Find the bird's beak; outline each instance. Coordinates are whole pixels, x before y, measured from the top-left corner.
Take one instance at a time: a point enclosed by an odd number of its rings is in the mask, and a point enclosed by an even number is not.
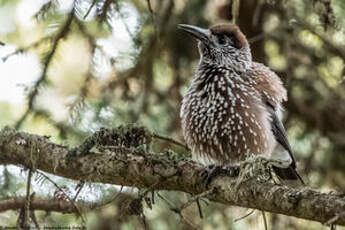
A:
[[[185,24],[179,24],[178,27],[178,29],[180,29],[186,32],[194,37],[204,43],[209,42],[209,40],[210,30],[201,28],[196,26]]]

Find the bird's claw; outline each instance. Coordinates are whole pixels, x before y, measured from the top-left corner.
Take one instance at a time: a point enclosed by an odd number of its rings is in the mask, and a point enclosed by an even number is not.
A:
[[[239,167],[224,166],[216,165],[208,165],[200,174],[200,175],[202,178],[203,183],[205,184],[206,188],[209,188],[209,186],[215,178],[220,177],[235,177],[239,175]]]

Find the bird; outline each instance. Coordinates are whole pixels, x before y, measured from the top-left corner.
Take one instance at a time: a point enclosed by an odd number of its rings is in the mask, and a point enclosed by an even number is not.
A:
[[[182,131],[184,138],[192,153],[192,158],[207,165],[219,166],[226,166],[237,165],[250,157],[261,156],[279,163],[273,166],[275,174],[283,180],[300,180],[303,185],[303,180],[297,172],[296,167],[296,161],[293,155],[282,120],[283,102],[287,100],[287,91],[283,85],[281,79],[268,67],[261,63],[253,61],[248,41],[237,25],[228,23],[215,25],[207,29],[192,25],[181,24],[177,27],[197,39],[200,58],[195,74],[182,100],[180,112]],[[208,176],[212,176],[212,170]]]

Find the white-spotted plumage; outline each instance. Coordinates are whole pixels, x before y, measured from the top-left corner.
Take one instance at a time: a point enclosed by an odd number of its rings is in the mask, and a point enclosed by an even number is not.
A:
[[[261,154],[276,159],[282,159],[292,171],[284,171],[277,169],[278,175],[287,178],[299,178],[295,169],[295,162],[291,152],[281,120],[281,104],[286,98],[286,91],[278,77],[268,68],[262,64],[253,62],[248,42],[237,26],[233,25],[218,25],[206,30],[193,29],[189,26],[184,28],[195,36],[200,39],[198,47],[201,56],[197,71],[183,99],[181,109],[182,129],[185,140],[192,150],[194,160],[202,159],[203,163],[214,163],[224,165],[230,164],[234,165],[248,157]]]
[[[229,164],[244,160],[245,154],[242,153],[260,154],[264,152],[269,152],[274,146],[268,145],[265,137],[267,134],[259,135],[256,133],[262,133],[261,126],[269,127],[268,114],[265,110],[262,102],[260,94],[252,84],[256,83],[245,74],[252,69],[250,68],[245,71],[234,70],[228,66],[217,66],[210,63],[201,62],[199,66],[197,74],[193,79],[191,85],[183,99],[181,112],[183,132],[187,143],[194,150],[193,154],[203,158],[207,155],[214,162],[223,162],[224,155],[228,156]],[[268,135],[273,139],[273,134]],[[261,120],[257,121],[258,116]]]

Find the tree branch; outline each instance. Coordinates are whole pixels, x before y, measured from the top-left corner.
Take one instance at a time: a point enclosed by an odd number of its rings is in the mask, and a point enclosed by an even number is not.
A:
[[[30,202],[30,210],[34,210],[53,211],[65,213],[77,213],[79,212],[74,205],[70,202],[65,200],[61,200],[54,198],[39,198],[34,196]],[[25,195],[20,197],[15,197],[6,199],[0,201],[0,213],[5,211],[12,210],[16,210],[20,209],[24,207],[26,203],[26,199]],[[98,205],[97,203],[78,201],[77,203],[79,207],[83,210],[89,210],[94,209]]]
[[[31,92],[29,93],[28,98],[28,106],[26,110],[19,120],[16,122],[15,126],[18,130],[21,126],[28,116],[33,109],[34,105],[34,103],[39,92],[39,88],[42,83],[46,81],[47,77],[48,69],[49,68],[51,63],[52,63],[53,57],[55,53],[57,50],[60,40],[66,37],[70,29],[70,27],[74,18],[74,3],[73,2],[73,6],[64,25],[60,30],[54,39],[53,44],[51,49],[45,58],[45,60],[43,64],[43,69],[41,75],[34,85]],[[44,37],[42,40],[45,39]]]
[[[156,183],[155,190],[174,190],[183,191],[195,195],[208,191],[202,183],[203,179],[200,173],[204,170],[202,166],[190,160],[181,160],[171,159],[166,155],[149,153],[145,148],[128,147],[124,142],[118,142],[121,137],[116,129],[103,131],[109,136],[103,135],[101,140],[111,137],[118,146],[111,148],[102,147],[98,148],[98,152],[92,153],[88,151],[85,156],[68,158],[66,156],[70,149],[69,147],[53,143],[44,137],[17,131],[6,126],[0,132],[0,164],[7,164],[22,165],[29,168],[38,169],[63,177],[90,182],[97,182],[142,188],[147,188]],[[259,180],[257,175],[239,182],[237,178],[219,178],[211,184],[214,188],[213,192],[204,197],[227,205],[233,205],[281,214],[326,223],[332,220],[332,224],[345,225],[345,201],[344,197],[333,194],[320,193],[309,188],[291,188],[286,186],[273,184],[272,182]],[[128,143],[133,143],[132,136],[136,140],[140,139],[139,134],[129,132],[124,137]]]

